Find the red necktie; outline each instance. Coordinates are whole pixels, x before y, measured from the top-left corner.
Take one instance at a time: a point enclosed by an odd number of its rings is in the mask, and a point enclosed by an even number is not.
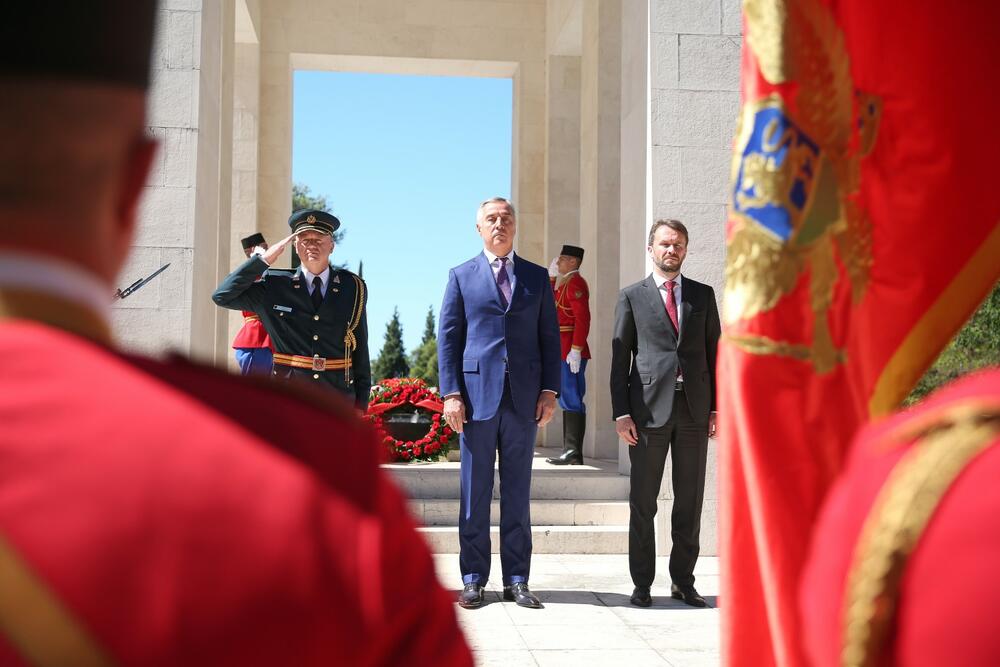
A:
[[[664,283],[666,290],[666,300],[665,305],[667,313],[675,329],[679,336],[679,326],[678,313],[673,290],[676,283],[672,280],[669,280]]]

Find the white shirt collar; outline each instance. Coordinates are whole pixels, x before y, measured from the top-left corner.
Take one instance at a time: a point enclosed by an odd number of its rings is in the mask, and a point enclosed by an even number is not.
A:
[[[658,272],[654,271],[652,274],[655,283],[658,289],[662,288],[667,279],[661,276]],[[682,277],[680,273],[674,278],[676,285],[675,283],[675,288],[681,286],[682,281]]]
[[[33,290],[60,297],[68,301],[85,306],[105,322],[110,322],[110,315],[112,295],[110,288],[96,276],[80,266],[43,255],[9,251],[0,251],[0,287],[20,288]]]
[[[487,250],[484,249],[484,253],[487,257],[488,261],[491,265],[499,259],[500,257]],[[509,261],[512,266],[514,260],[515,254],[512,249],[509,254],[505,256]]]
[[[322,291],[325,296],[330,276],[330,269],[328,265],[327,268],[317,276],[320,278],[322,285]],[[306,281],[311,292],[313,279],[317,274],[313,274],[303,265],[301,265],[302,272],[304,280]]]

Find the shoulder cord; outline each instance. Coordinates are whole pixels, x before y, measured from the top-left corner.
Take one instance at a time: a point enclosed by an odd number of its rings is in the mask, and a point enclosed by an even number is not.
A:
[[[345,380],[350,384],[351,366],[350,362],[353,351],[357,348],[358,344],[354,331],[359,325],[362,314],[365,297],[365,286],[363,281],[356,275],[352,275],[356,285],[354,305],[352,315],[348,323],[348,327],[344,338],[345,350]]]

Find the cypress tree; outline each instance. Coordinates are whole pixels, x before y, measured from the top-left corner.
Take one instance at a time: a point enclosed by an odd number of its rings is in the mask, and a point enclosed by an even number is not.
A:
[[[407,377],[410,369],[404,352],[402,337],[403,333],[401,324],[399,320],[398,308],[394,308],[393,318],[387,323],[383,347],[379,356],[372,366],[372,375],[376,382],[390,378]]]
[[[429,307],[425,324],[425,328],[420,346],[412,351],[410,366],[412,376],[425,380],[429,386],[436,387],[439,381],[437,351],[436,328],[433,308]]]

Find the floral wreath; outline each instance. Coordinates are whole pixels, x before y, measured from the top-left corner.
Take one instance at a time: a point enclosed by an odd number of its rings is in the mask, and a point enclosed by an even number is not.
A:
[[[384,380],[372,388],[369,404],[365,415],[376,431],[378,439],[387,449],[391,461],[411,461],[415,460],[432,461],[443,453],[447,452],[449,444],[454,437],[455,433],[442,418],[443,403],[439,394],[428,387],[424,380],[413,378],[397,378]],[[433,412],[431,426],[427,434],[417,440],[407,441],[398,440],[387,432],[382,416],[387,411],[407,404]]]

